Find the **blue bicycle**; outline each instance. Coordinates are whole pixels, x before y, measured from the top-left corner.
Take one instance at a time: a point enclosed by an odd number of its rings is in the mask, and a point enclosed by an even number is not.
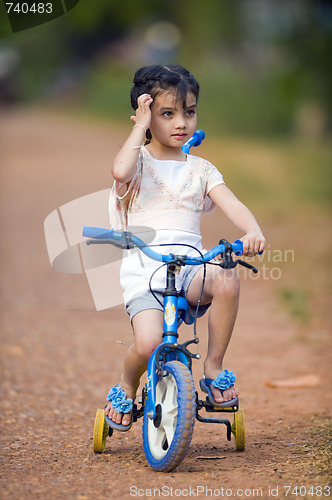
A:
[[[187,347],[191,344],[197,344],[196,325],[198,306],[195,315],[191,313],[187,300],[178,293],[175,286],[176,273],[185,265],[203,265],[205,270],[207,264],[218,265],[228,270],[239,264],[244,265],[257,273],[257,269],[240,259],[234,260],[232,255],[239,256],[243,251],[242,242],[238,240],[232,244],[224,240],[204,255],[199,250],[197,258],[187,255],[161,254],[156,252],[138,237],[130,232],[122,232],[92,227],[84,227],[83,235],[90,238],[86,244],[112,244],[124,249],[138,248],[149,257],[167,266],[166,285],[163,295],[163,309],[164,313],[163,330],[163,340],[150,357],[147,370],[147,381],[137,405],[133,405],[133,422],[143,416],[143,444],[146,457],[153,470],[169,472],[178,466],[184,458],[190,444],[196,419],[202,422],[226,424],[227,430],[227,438],[230,442],[232,433],[235,438],[235,449],[241,451],[245,450],[245,436],[244,413],[237,398],[217,406],[213,405],[208,395],[205,401],[200,399],[194,385],[192,374],[192,359],[198,359],[201,355],[191,353]],[[93,444],[95,453],[103,453],[107,437],[112,435],[113,429],[108,426],[103,409],[98,409],[95,421]],[[182,322],[194,325],[194,338],[182,344],[178,342],[178,328]],[[211,413],[225,412],[235,414],[232,426],[228,418],[202,417],[199,412],[203,409]],[[200,386],[203,392],[208,392],[205,379],[201,379]],[[221,261],[211,262],[216,256],[221,256]],[[201,290],[202,295],[204,283],[204,278]]]

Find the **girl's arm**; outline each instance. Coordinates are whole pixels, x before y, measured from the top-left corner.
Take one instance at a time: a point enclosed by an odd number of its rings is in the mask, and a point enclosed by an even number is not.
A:
[[[122,183],[130,182],[135,174],[140,147],[144,142],[146,131],[149,128],[151,120],[151,115],[150,106],[153,100],[149,94],[143,94],[137,99],[138,107],[134,116],[131,116],[131,120],[135,122],[134,128],[118,154],[114,160],[111,171],[114,179]]]
[[[246,234],[241,240],[243,243],[243,255],[249,255],[256,254],[263,251],[265,246],[265,239],[259,226],[255,218],[251,212],[243,203],[238,200],[231,190],[228,189],[224,184],[220,184],[211,189],[208,195],[211,199],[225,214],[233,223],[233,224]]]

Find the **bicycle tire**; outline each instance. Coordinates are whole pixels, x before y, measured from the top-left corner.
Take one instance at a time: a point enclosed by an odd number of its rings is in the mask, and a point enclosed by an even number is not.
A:
[[[235,439],[235,445],[236,451],[244,451],[245,449],[245,427],[244,410],[241,406],[238,411],[239,412],[234,413],[234,422],[232,427],[232,431],[234,435]]]
[[[109,429],[107,424],[104,418],[104,410],[98,409],[96,414],[94,426],[93,439],[93,451],[96,453],[103,453],[105,448],[106,443],[106,439],[109,434]]]
[[[196,411],[196,404],[194,382],[191,374],[187,367],[182,363],[178,361],[171,361],[164,364],[162,369],[163,377],[158,380],[156,388],[156,405],[159,406],[159,415],[153,420],[148,417],[146,409],[144,414],[142,431],[143,435],[143,444],[146,457],[151,467],[157,471],[169,472],[175,469],[183,460],[188,450],[191,440],[195,423]]]

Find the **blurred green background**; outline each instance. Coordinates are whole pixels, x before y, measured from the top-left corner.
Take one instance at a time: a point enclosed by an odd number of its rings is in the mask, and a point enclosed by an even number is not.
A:
[[[13,34],[6,14],[2,10],[0,19],[1,89],[1,101],[55,103],[72,109],[124,120],[130,112],[128,95],[134,70],[141,65],[157,62],[178,62],[187,67],[195,74],[202,87],[200,114],[201,127],[210,133],[280,136],[298,134],[315,138],[326,136],[331,131],[332,119],[331,65],[332,41],[332,7],[330,1],[283,0],[278,2],[270,0],[205,1],[125,0],[121,3],[108,0],[89,1],[82,0],[66,15],[43,25]]]
[[[0,105],[4,108],[37,107],[105,119],[127,129],[131,112],[129,96],[134,71],[140,66],[155,63],[177,62],[190,69],[201,85],[198,126],[206,131],[208,137],[201,149],[203,155],[220,167],[230,188],[252,209],[263,226],[271,247],[296,250],[296,264],[280,263],[287,271],[277,286],[280,299],[292,314],[307,321],[309,317],[321,318],[329,308],[326,297],[331,295],[330,271],[331,215],[332,158],[331,143],[332,117],[332,5],[330,0],[232,0],[184,0],[125,0],[121,3],[108,0],[81,0],[69,13],[46,24],[13,34],[5,11],[0,12]],[[315,275],[308,280],[308,271],[318,259],[324,264],[315,265]]]

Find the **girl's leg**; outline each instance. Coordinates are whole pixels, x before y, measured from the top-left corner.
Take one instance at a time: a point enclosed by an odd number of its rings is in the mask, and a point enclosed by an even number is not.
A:
[[[132,322],[134,333],[134,343],[129,347],[124,360],[123,372],[121,376],[119,385],[123,388],[128,398],[134,398],[142,375],[146,370],[148,361],[155,348],[161,343],[162,337],[162,311],[155,309],[148,309],[136,314],[133,318]],[[105,410],[105,414],[116,423],[125,425],[129,425],[131,418],[130,414],[125,414],[117,413],[109,403]]]
[[[207,274],[201,304],[212,303],[209,310],[208,327],[208,347],[207,356],[204,363],[204,371],[207,378],[216,378],[222,369],[222,362],[232,334],[238,310],[239,294],[239,280],[235,270],[225,270],[221,268],[213,266],[207,266]],[[199,296],[203,275],[203,269],[199,269],[189,286],[187,294],[187,299],[190,304],[196,304]],[[224,402],[234,398],[238,395],[238,391],[233,386],[221,394],[219,390],[213,387],[211,389],[216,402]]]

